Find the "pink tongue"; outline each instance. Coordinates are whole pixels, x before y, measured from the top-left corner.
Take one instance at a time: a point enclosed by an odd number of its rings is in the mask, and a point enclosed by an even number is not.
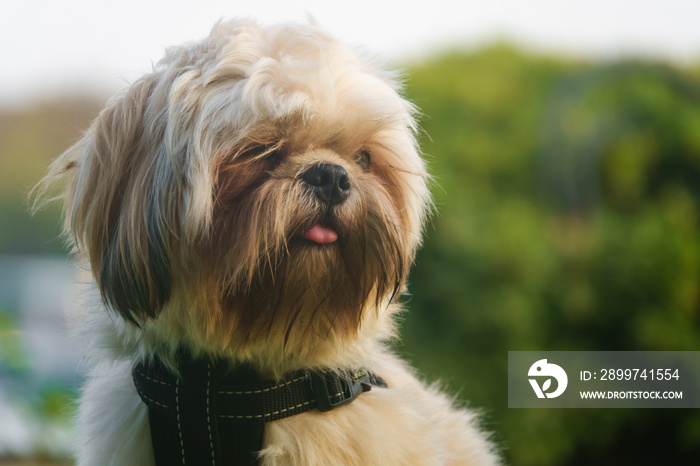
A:
[[[322,244],[326,244],[335,242],[338,238],[337,233],[333,230],[322,226],[317,224],[310,229],[304,232],[302,235],[303,238]]]

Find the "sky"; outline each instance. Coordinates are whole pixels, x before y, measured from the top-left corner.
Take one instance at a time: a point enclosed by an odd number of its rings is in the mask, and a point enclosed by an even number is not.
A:
[[[391,63],[400,65],[422,60],[442,50],[458,47],[470,49],[493,42],[506,40],[529,50],[594,58],[641,56],[681,62],[700,61],[700,1],[692,0],[422,0],[418,1],[348,0],[341,2],[329,0],[113,0],[3,0],[0,4],[0,106],[15,106],[42,100],[58,93],[103,95],[125,87],[157,62],[166,47],[206,36],[212,25],[220,18],[253,17],[265,25],[282,21],[305,22],[309,14],[338,38],[376,53]]]

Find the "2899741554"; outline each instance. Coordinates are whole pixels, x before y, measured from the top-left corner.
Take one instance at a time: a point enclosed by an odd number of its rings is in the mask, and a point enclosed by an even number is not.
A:
[[[655,369],[600,369],[601,376],[599,380],[608,380],[612,381],[617,380],[643,380],[660,381],[679,380],[679,373],[678,369],[663,369],[659,368]],[[585,380],[582,374],[581,380]]]

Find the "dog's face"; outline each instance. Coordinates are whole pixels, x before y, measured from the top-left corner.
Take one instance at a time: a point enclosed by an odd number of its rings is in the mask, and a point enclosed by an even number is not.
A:
[[[160,321],[182,327],[181,335],[199,335],[222,346],[242,346],[260,340],[308,342],[316,338],[348,337],[357,333],[366,319],[378,318],[393,299],[399,296],[419,242],[429,200],[424,165],[415,148],[413,107],[399,96],[395,80],[313,26],[292,26],[266,29],[247,22],[219,23],[205,41],[171,49],[153,72],[137,81],[126,93],[109,103],[82,140],[54,164],[54,174],[68,174],[69,186],[66,195],[67,227],[79,251],[87,255],[105,304],[130,322],[146,327]]]

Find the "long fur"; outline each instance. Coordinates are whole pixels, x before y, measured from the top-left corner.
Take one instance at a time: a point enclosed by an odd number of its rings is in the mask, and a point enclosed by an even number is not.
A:
[[[497,458],[471,413],[454,409],[445,395],[424,386],[385,346],[395,335],[395,317],[430,205],[426,170],[415,141],[414,107],[401,97],[396,77],[329,36],[316,26],[284,25],[265,29],[252,21],[219,22],[205,40],[170,49],[155,68],[108,104],[79,142],[57,159],[39,188],[40,199],[57,184],[64,186],[65,232],[79,257],[89,264],[102,305],[85,311],[76,319],[93,361],[78,413],[78,465],[153,465],[146,411],[130,383],[129,368],[139,360],[156,355],[174,367],[174,352],[182,346],[194,353],[252,364],[262,377],[275,379],[297,369],[366,367],[382,376],[391,388],[371,390],[345,408],[326,413],[310,412],[267,424],[261,458],[263,465],[316,465],[497,464]],[[349,197],[339,204],[323,203],[301,178],[308,169],[321,164],[334,164],[346,171],[350,187]],[[300,233],[321,224],[339,235],[334,245],[310,244]]]

